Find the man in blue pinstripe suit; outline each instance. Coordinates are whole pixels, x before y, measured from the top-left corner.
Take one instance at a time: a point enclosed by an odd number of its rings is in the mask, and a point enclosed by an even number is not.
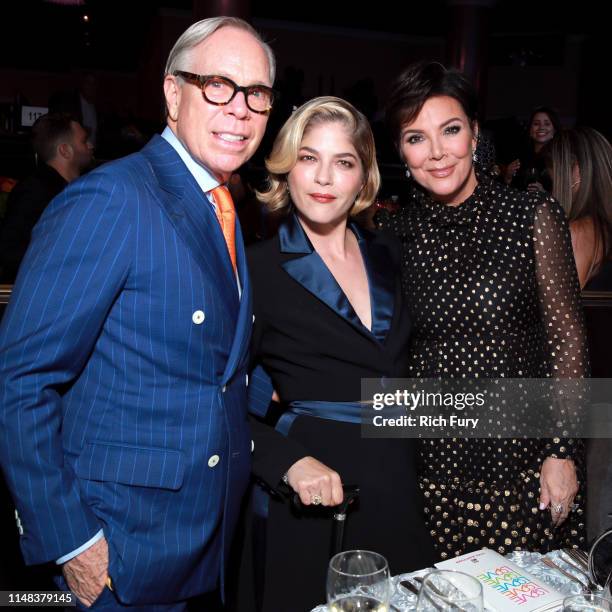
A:
[[[28,564],[55,562],[61,565],[60,583],[76,592],[81,607],[110,610],[184,610],[188,599],[224,585],[224,566],[250,467],[251,442],[246,417],[247,354],[252,323],[251,294],[239,224],[235,225],[235,268],[216,213],[219,203],[211,193],[254,153],[262,138],[273,99],[274,58],[270,49],[247,23],[231,18],[214,18],[195,23],[178,40],[169,56],[164,82],[168,127],[139,153],[106,165],[75,182],[54,199],[37,225],[0,330],[0,459],[14,499],[23,555]]]

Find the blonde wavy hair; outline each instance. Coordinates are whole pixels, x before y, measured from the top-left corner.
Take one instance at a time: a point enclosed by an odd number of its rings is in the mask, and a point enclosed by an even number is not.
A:
[[[287,176],[297,163],[298,153],[305,133],[314,126],[326,123],[340,123],[345,126],[361,163],[364,176],[364,186],[358,195],[350,212],[353,216],[366,209],[373,203],[380,186],[380,176],[376,158],[375,142],[369,123],[365,116],[345,100],[330,96],[316,97],[298,108],[284,124],[275,140],[271,154],[266,160],[266,168],[268,172],[268,187],[256,195],[272,211],[277,211],[289,206],[290,202],[288,188]]]

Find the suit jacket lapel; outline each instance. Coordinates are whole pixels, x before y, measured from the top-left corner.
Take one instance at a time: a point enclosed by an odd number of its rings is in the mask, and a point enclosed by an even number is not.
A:
[[[391,325],[395,294],[395,281],[393,277],[393,268],[385,261],[382,247],[374,248],[369,247],[365,235],[355,226],[351,226],[357,237],[367,270],[372,311],[372,332],[365,328],[338,283],[310,242],[296,216],[292,214],[279,229],[279,245],[282,253],[303,255],[286,261],[281,264],[284,270],[301,285],[354,327],[361,333],[382,343]]]
[[[372,239],[368,239],[363,232],[356,224],[352,224],[352,228],[357,237],[365,265],[368,277],[372,316],[372,328],[371,332],[379,342],[383,343],[392,325],[394,311],[397,277],[393,263],[386,247]]]
[[[159,136],[155,136],[142,151],[150,163],[163,191],[154,193],[179,235],[191,250],[192,255],[207,276],[215,279],[219,286],[219,293],[226,306],[226,311],[235,317],[238,311],[238,295],[236,281],[223,235],[211,205],[195,180],[171,145]],[[192,209],[195,205],[201,207],[204,217],[204,225],[196,218]]]
[[[241,297],[234,338],[223,376],[223,384],[227,383],[231,378],[236,370],[246,363],[252,328],[252,297],[246,257],[241,227],[236,216],[236,249],[237,269],[241,284]]]

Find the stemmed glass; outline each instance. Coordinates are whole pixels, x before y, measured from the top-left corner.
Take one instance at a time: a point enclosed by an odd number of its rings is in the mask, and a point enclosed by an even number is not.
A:
[[[525,181],[526,185],[537,182],[540,182],[541,178],[540,177],[540,173],[537,168],[533,167],[529,167],[525,174]]]
[[[417,612],[442,611],[482,612],[484,608],[482,584],[475,578],[465,573],[452,570],[438,570],[425,575],[418,597],[416,608]]]
[[[371,551],[359,550],[340,552],[330,560],[327,578],[327,593],[328,611],[333,612],[360,612],[364,611],[385,612],[389,611],[390,589],[390,577],[388,563],[382,555]]]

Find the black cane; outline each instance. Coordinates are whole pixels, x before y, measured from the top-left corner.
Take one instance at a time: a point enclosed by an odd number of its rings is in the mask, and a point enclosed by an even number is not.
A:
[[[359,497],[360,490],[358,486],[353,486],[347,485],[343,486],[344,496],[342,503],[334,507],[332,534],[331,553],[330,557],[343,550],[344,529],[348,510],[350,505]]]
[[[331,556],[332,556],[343,550],[344,529],[347,515],[350,505],[358,499],[360,492],[359,486],[354,485],[343,485],[343,501],[338,505],[331,508],[333,511],[333,520],[331,544]],[[302,504],[298,494],[294,492],[293,499],[293,505],[297,508],[303,511],[306,507]],[[320,505],[314,508],[321,509]]]

